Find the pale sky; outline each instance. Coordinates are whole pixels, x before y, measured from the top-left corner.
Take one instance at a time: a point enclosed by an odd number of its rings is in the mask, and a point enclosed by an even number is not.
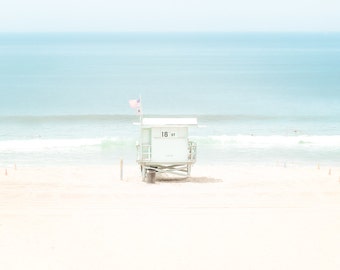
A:
[[[121,1],[109,0],[3,0],[0,4],[0,32],[22,32],[83,31],[89,32],[98,31],[110,32],[121,31],[260,31],[340,31],[340,0],[283,0],[279,1],[271,0],[176,0],[169,1],[153,0],[125,0]]]

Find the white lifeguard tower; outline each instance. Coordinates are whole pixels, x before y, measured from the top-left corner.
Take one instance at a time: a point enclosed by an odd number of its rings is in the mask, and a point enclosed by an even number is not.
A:
[[[197,118],[141,118],[140,125],[140,140],[137,144],[137,162],[141,167],[142,177],[143,181],[152,174],[154,178],[156,173],[168,173],[183,176],[190,176],[191,166],[196,162],[196,143],[189,141],[188,134],[188,130],[190,126],[197,126]]]

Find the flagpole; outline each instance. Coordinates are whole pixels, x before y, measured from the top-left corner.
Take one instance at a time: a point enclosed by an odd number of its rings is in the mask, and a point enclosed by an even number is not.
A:
[[[140,124],[142,127],[143,117],[143,113],[142,102],[142,98],[140,94],[139,96],[140,106],[139,111],[140,109],[139,117],[140,115]]]

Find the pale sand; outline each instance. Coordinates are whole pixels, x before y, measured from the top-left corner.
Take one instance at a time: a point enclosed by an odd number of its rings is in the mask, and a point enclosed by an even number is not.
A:
[[[164,180],[155,184],[140,183],[137,166],[125,166],[124,181],[119,181],[119,166],[88,167],[10,168],[6,177],[4,168],[0,168],[0,269],[92,269],[250,269],[340,269],[340,169],[333,168],[329,176],[329,167],[301,167],[289,164],[285,167],[281,166],[194,166],[192,178],[185,180]]]

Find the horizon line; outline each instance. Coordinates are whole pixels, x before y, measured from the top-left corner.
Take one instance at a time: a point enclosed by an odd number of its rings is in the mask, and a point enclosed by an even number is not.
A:
[[[135,30],[117,31],[85,31],[81,30],[75,31],[69,31],[64,31],[0,31],[0,34],[60,34],[116,34],[130,33],[139,34],[153,34],[151,33],[160,34],[169,34],[176,33],[180,34],[195,33],[199,34],[200,33],[205,34],[226,33],[245,33],[247,34],[266,33],[270,34],[271,33],[275,34],[276,33],[298,34],[303,33],[318,33],[323,34],[336,33],[340,33],[340,30],[323,30],[325,31],[317,30],[259,30],[228,30],[222,31],[216,30],[202,31],[198,30],[176,31],[175,30],[157,31],[148,30],[142,31]]]

